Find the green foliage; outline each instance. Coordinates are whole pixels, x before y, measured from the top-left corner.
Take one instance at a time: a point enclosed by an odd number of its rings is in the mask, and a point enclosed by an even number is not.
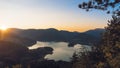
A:
[[[74,57],[73,62],[73,68],[120,68],[120,52],[119,54],[120,50],[120,17],[117,17],[113,16],[113,19],[110,21],[109,22],[107,27],[106,28],[106,32],[104,33],[102,41],[100,45],[98,46],[94,46],[92,50],[93,51],[87,51],[81,52],[77,54],[74,54],[73,59]]]
[[[106,26],[106,30],[107,30],[104,35],[103,38],[103,43],[101,48],[102,48],[104,55],[104,56],[107,60],[107,61],[112,68],[119,68],[120,66],[120,52],[119,54],[120,50],[120,17],[117,17],[113,16],[113,20],[109,21],[108,26],[107,28]]]
[[[88,2],[84,2],[81,4],[79,4],[79,8],[86,9],[86,11],[90,11],[88,10],[93,9],[105,10],[108,12],[106,13],[111,13],[115,15],[120,16],[120,0],[88,0]],[[111,9],[112,9],[112,10],[111,11]]]

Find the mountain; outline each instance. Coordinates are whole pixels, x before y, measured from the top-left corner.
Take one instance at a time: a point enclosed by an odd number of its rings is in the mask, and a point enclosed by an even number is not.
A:
[[[19,32],[23,31],[20,29],[8,29],[8,30],[4,32],[0,31],[0,41],[12,42],[13,43],[25,46],[31,46],[37,43],[37,41],[27,37],[24,37],[19,35],[20,33]],[[3,33],[4,33],[4,34],[3,35]]]
[[[38,41],[51,42],[51,41],[56,42],[68,42],[69,44],[69,46],[74,46],[72,45],[76,44],[91,45],[100,41],[100,38],[102,34],[104,31],[104,29],[100,29],[90,30],[85,32],[79,33],[81,32],[72,32],[61,30],[60,31],[56,29],[52,28],[46,29],[22,29],[10,28],[9,30],[8,28],[9,35],[11,35],[18,36],[23,38],[27,38]]]
[[[91,35],[97,38],[101,38],[101,37],[105,31],[105,29],[99,28],[95,28],[97,29],[89,30],[83,33]]]

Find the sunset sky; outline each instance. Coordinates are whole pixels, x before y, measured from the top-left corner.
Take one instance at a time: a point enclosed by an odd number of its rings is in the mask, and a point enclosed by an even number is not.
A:
[[[90,29],[99,28],[103,28],[107,23],[107,19],[108,21],[111,17],[111,15],[109,15],[102,11],[94,10],[90,12],[85,12],[87,11],[78,8],[78,4],[85,0],[0,0],[0,26],[4,25],[10,28],[18,28],[27,29],[31,28],[40,29],[52,28],[56,28],[60,30],[78,31],[85,31]]]

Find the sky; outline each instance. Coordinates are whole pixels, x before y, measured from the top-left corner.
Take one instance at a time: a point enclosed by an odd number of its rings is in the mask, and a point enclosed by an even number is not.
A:
[[[55,28],[59,30],[77,31],[81,32],[84,31],[91,29],[100,28],[104,28],[106,26],[107,22],[111,17],[111,15],[109,15],[102,11],[95,10],[88,12],[79,8],[78,9],[78,4],[85,0],[0,0],[0,26],[6,26],[10,28],[14,28],[31,29],[40,29]]]

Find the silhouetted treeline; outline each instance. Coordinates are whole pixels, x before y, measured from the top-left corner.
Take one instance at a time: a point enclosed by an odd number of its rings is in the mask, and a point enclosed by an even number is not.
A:
[[[30,64],[30,67],[33,68],[72,68],[72,66],[71,62],[61,61],[47,60],[43,60],[41,61],[37,61],[33,63]]]

